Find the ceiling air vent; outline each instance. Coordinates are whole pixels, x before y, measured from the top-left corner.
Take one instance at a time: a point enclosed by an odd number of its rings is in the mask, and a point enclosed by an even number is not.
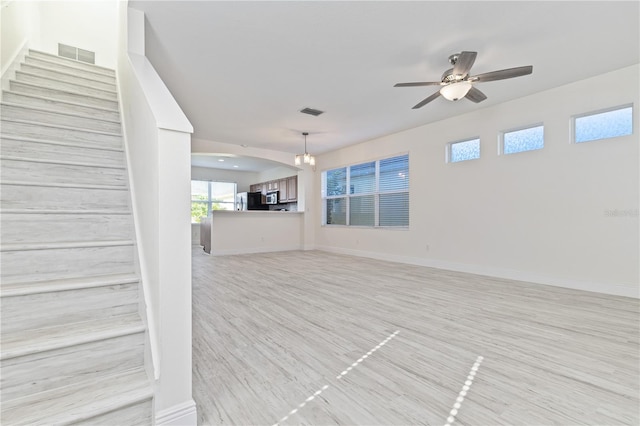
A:
[[[95,64],[95,52],[93,52],[75,47],[66,45],[59,43],[58,46],[58,54],[59,56],[91,64]]]
[[[318,116],[324,113],[324,111],[316,110],[318,109],[309,108],[305,108],[299,111],[302,113],[307,114],[315,116]]]

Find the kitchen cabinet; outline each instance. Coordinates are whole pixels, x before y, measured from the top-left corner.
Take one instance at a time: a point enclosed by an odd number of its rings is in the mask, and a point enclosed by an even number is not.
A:
[[[279,188],[279,197],[278,199],[280,203],[288,202],[288,179],[281,179],[278,184]]]
[[[251,192],[260,192],[265,196],[267,192],[278,191],[278,202],[280,203],[297,202],[297,176],[292,176],[290,177],[284,178],[272,181],[253,184],[249,187]]]
[[[288,202],[297,201],[297,176],[292,176],[287,179],[287,198]]]

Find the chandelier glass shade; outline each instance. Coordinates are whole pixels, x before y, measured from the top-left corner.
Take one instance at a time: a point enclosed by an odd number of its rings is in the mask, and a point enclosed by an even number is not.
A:
[[[308,132],[303,132],[304,140],[304,154],[297,154],[295,157],[294,165],[299,166],[303,164],[307,164],[311,166],[315,166],[315,157],[310,154],[307,152],[306,141],[306,137],[308,134]]]

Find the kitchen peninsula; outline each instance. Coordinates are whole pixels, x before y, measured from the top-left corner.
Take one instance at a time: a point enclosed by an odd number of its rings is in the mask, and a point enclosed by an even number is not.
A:
[[[210,223],[210,229],[211,241],[210,246],[212,255],[223,255],[291,250],[297,250],[302,248],[303,227],[303,220],[304,212],[292,211],[277,211],[255,210],[242,211],[218,210],[213,212],[206,220]]]

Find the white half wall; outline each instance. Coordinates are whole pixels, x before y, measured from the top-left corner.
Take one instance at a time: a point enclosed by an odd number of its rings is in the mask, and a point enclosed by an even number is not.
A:
[[[195,425],[197,420],[196,408],[192,396],[191,293],[190,196],[190,141],[193,128],[146,57],[141,54],[139,40],[144,31],[144,13],[128,8],[123,4],[120,13],[120,33],[118,73],[127,160],[129,172],[137,242],[154,366],[155,390],[154,396],[155,424],[178,425]],[[134,53],[128,50],[128,35],[137,41]]]
[[[224,255],[297,250],[302,249],[302,230],[304,214],[300,212],[234,211],[221,211],[213,211],[212,217],[211,238],[211,255]]]
[[[495,276],[626,296],[639,297],[639,130],[638,115],[640,66],[630,67],[498,105],[479,109],[471,113],[384,137],[319,156],[316,163],[324,170],[406,152],[410,153],[410,230],[399,230],[323,226],[316,220],[316,247],[326,250]],[[571,115],[634,103],[634,133],[629,136],[578,144],[571,144]],[[500,131],[544,122],[545,147],[541,150],[498,156],[498,135]],[[449,164],[445,163],[446,143],[480,136],[481,159]],[[314,212],[322,218],[322,203],[315,205]],[[630,214],[613,216],[609,212],[618,210]],[[437,108],[441,99],[423,108]]]

